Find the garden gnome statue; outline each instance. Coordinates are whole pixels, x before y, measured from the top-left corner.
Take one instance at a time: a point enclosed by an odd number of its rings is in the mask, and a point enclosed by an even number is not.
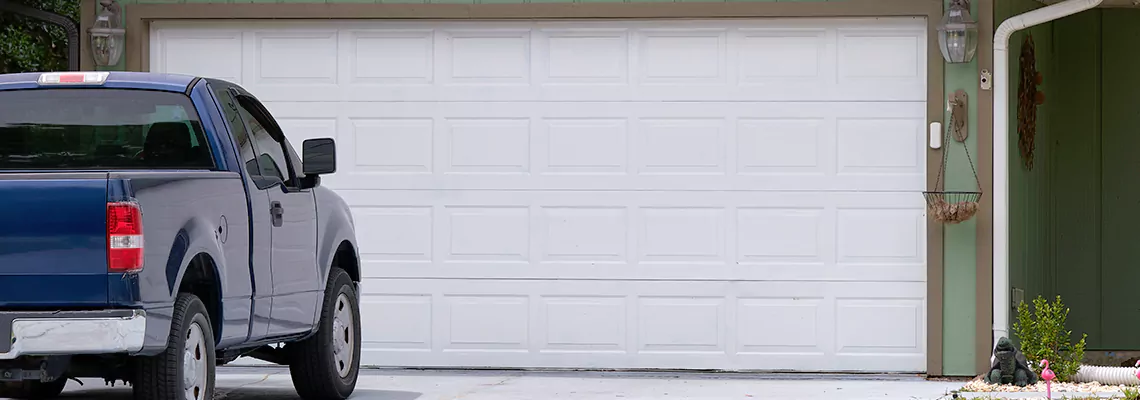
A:
[[[994,360],[984,379],[986,383],[995,384],[1011,384],[1023,387],[1036,383],[1038,378],[1034,372],[1029,368],[1029,364],[1025,356],[1012,343],[1007,337],[1001,337],[998,342],[993,352]]]

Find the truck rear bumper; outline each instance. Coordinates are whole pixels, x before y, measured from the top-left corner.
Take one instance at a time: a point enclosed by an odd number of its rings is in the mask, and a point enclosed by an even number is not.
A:
[[[9,360],[24,356],[135,353],[142,349],[145,341],[147,320],[146,312],[142,310],[110,310],[104,311],[28,312],[0,312],[0,360]]]

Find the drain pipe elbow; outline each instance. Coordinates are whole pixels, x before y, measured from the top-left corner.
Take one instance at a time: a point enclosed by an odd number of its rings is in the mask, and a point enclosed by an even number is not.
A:
[[[1097,7],[1104,0],[1067,0],[1011,17],[1000,24],[995,30],[993,42],[994,81],[993,102],[993,208],[993,277],[993,347],[1000,338],[1009,336],[1009,313],[1011,308],[1009,278],[1009,170],[1009,101],[1010,79],[1008,51],[1010,39],[1015,32]]]

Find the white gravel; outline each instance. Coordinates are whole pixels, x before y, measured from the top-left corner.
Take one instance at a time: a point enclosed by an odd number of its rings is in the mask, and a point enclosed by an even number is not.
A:
[[[1125,389],[1140,390],[1140,387],[1124,385],[1105,385],[1095,382],[1083,383],[1056,382],[1055,380],[1052,384],[1052,390],[1053,394],[1066,392],[1073,393],[1090,393],[1121,392]],[[961,388],[960,392],[1040,392],[1044,393],[1046,390],[1046,383],[1042,380],[1035,384],[1024,387],[1020,387],[1015,385],[1004,385],[988,384],[980,379],[976,379],[967,383]]]

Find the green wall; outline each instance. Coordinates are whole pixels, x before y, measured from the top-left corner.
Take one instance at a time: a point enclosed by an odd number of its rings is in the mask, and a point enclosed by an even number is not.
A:
[[[972,220],[965,223],[946,227],[944,245],[944,304],[943,333],[944,375],[974,376],[981,371],[975,371],[975,327],[978,322],[976,316],[976,222]],[[383,3],[559,3],[582,2],[705,2],[745,1],[758,2],[810,2],[838,2],[846,0],[119,0],[122,4],[153,3]],[[970,134],[967,143],[976,162],[979,155],[977,151],[977,115],[976,100],[978,93],[977,58],[972,63],[961,65],[947,65],[945,72],[945,86],[947,93],[960,89],[966,90],[970,97]],[[948,189],[973,190],[974,178],[961,147],[952,148],[948,162],[947,178]],[[973,11],[977,16],[977,1]],[[129,6],[124,8],[124,13],[129,13]],[[123,62],[119,67],[110,69],[123,69]],[[987,326],[990,321],[983,321]]]
[[[971,219],[963,223],[944,226],[944,251],[943,314],[943,374],[950,376],[971,376],[981,372],[975,371],[976,353],[976,271],[976,219]],[[977,144],[977,105],[979,81],[978,74],[978,58],[976,57],[970,64],[945,64],[944,91],[948,101],[949,95],[960,89],[967,93],[969,101],[968,121],[969,135],[965,144],[968,148],[976,166],[979,155]],[[972,191],[978,188],[973,170],[960,142],[952,140],[944,144],[943,151],[947,152],[946,190]],[[972,3],[972,14],[978,16],[978,1]],[[943,119],[944,124],[950,121],[948,112]],[[947,7],[950,1],[944,1]]]
[[[1008,132],[1010,184],[1009,278],[1011,287],[1023,290],[1027,301],[1042,292],[1044,285],[1041,273],[1029,273],[1037,270],[1046,262],[1045,255],[1048,248],[1048,226],[1043,222],[1049,220],[1047,171],[1053,166],[1050,157],[1051,143],[1051,125],[1047,121],[1051,115],[1050,110],[1056,107],[1054,91],[1056,84],[1052,67],[1052,43],[1054,23],[1047,23],[1017,32],[1011,37],[1008,56],[1010,69],[1009,90],[1009,128]],[[1043,84],[1037,87],[1046,94],[1046,103],[1038,107],[1033,169],[1029,170],[1025,166],[1019,145],[1017,126],[1018,112],[1017,94],[1020,78],[1019,58],[1026,36],[1031,36],[1035,45],[1035,54],[1038,70],[1044,77]],[[1041,7],[1041,3],[1034,0],[1008,0],[995,3],[996,26],[1009,17]]]
[[[1140,338],[1133,333],[1140,328],[1140,312],[1132,295],[1134,282],[1140,282],[1140,269],[1136,268],[1136,240],[1140,238],[1140,187],[1134,184],[1135,171],[1140,171],[1140,160],[1132,150],[1140,147],[1140,138],[1135,131],[1140,122],[1134,99],[1140,91],[1140,82],[1135,72],[1140,64],[1140,10],[1098,9],[1078,14],[1031,29],[1037,46],[1038,69],[1045,75],[1046,104],[1038,109],[1038,123],[1036,165],[1033,171],[1025,171],[1016,144],[1016,86],[1011,88],[1011,286],[1025,290],[1026,302],[1040,294],[1050,298],[1059,294],[1071,310],[1068,327],[1078,336],[1087,332],[1090,350],[1140,350]],[[1016,67],[1022,38],[1017,35],[1011,45],[1011,66]],[[1007,16],[1011,8],[1036,6],[1027,1],[1005,2],[1000,6]]]

